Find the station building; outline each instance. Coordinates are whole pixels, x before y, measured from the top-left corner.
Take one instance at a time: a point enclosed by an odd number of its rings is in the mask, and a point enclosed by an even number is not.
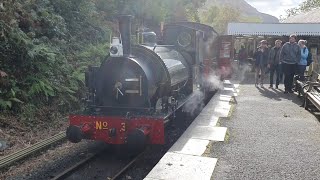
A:
[[[307,40],[307,46],[311,51],[313,58],[314,62],[319,62],[320,54],[320,23],[276,23],[272,24],[250,23],[228,23],[228,29],[227,34],[222,41],[231,43],[232,49],[230,49],[230,59],[237,60],[237,55],[241,47],[244,46],[246,50],[248,57],[249,61],[250,61],[259,44],[259,42],[263,39],[267,40],[270,47],[273,47],[276,39],[279,39],[283,41],[283,43],[287,42],[290,34],[297,34],[297,40],[302,39]]]

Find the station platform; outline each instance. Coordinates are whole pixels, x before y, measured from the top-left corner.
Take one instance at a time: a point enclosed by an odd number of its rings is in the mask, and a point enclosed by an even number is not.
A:
[[[284,89],[283,85],[278,86],[281,89],[257,88],[254,86],[253,73],[247,73],[242,79],[242,81],[225,81],[224,86],[211,100],[181,137],[163,157],[146,177],[145,180],[166,180],[229,179],[320,179],[320,125],[316,116],[300,106],[302,103],[302,99],[298,98],[296,94],[284,94],[282,89]]]
[[[159,179],[181,179],[185,180],[190,179],[210,179],[217,162],[217,158],[208,157],[203,154],[210,148],[210,142],[219,142],[224,141],[226,135],[227,129],[226,127],[222,127],[218,125],[220,118],[229,116],[231,107],[230,102],[234,96],[237,96],[237,88],[240,85],[235,85],[228,81],[224,81],[222,89],[218,91],[180,138],[169,150],[147,176],[144,180]]]

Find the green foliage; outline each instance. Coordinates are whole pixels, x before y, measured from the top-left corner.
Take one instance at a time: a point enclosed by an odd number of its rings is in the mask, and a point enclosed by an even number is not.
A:
[[[215,6],[211,6],[210,9],[205,12],[203,12],[201,18],[201,22],[213,26],[218,33],[223,34],[226,30],[229,22],[239,22],[240,20],[240,11],[228,6],[219,7]]]
[[[294,16],[300,13],[306,12],[316,8],[319,8],[320,6],[320,0],[308,0],[304,1],[297,7],[289,9],[285,12],[287,13],[286,17],[281,17],[282,20],[287,18],[291,16]]]
[[[0,110],[6,110],[13,113],[22,115],[21,119],[29,122],[47,106],[54,106],[63,113],[79,108],[81,104],[79,100],[84,92],[84,71],[89,64],[97,64],[103,60],[108,53],[108,44],[110,29],[106,26],[105,21],[98,13],[95,6],[94,1],[78,0],[44,0],[10,1],[8,0],[1,4],[0,29],[0,69],[6,72],[9,76],[0,78]]]
[[[137,0],[96,0],[97,8],[99,14],[103,14],[107,18],[113,17],[119,14],[129,14],[134,15],[139,25],[159,25],[160,22],[168,22],[175,21],[188,20],[199,21],[198,13],[198,9],[203,5],[206,0],[173,0]]]
[[[261,23],[262,19],[258,17],[243,16],[240,11],[229,6],[224,6],[220,7],[216,6],[211,6],[208,10],[201,13],[201,22],[214,27],[214,28],[217,32],[221,34],[225,33],[229,22],[244,22]]]
[[[239,22],[250,23],[262,23],[263,21],[260,17],[252,16],[241,16],[239,20]]]
[[[84,73],[89,65],[98,65],[105,59],[108,54],[110,33],[117,27],[112,22],[118,14],[131,14],[135,16],[136,22],[139,26],[159,25],[162,21],[168,22],[179,20],[201,21],[198,15],[198,8],[202,6],[205,0],[151,0],[36,0],[5,0],[0,2],[0,70],[5,71],[8,77],[0,77],[0,110],[15,114],[20,114],[20,119],[25,123],[32,126],[38,118],[49,121],[57,115],[51,116],[52,112],[69,113],[82,107],[80,100],[84,95],[85,91],[84,82]]]

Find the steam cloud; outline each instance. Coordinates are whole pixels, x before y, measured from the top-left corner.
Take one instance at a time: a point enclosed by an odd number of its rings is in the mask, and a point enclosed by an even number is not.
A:
[[[232,76],[231,81],[237,81],[241,82],[246,79],[245,78],[246,73],[251,71],[251,67],[247,64],[242,65],[240,69],[238,65],[239,64],[232,64],[232,66],[230,67],[223,67],[218,71],[215,72],[217,73],[212,73],[205,81],[204,83],[206,87],[212,91],[218,90],[223,88],[223,82],[221,81],[221,77],[225,77],[231,74],[232,72]],[[184,105],[182,111],[186,112],[192,116],[194,115],[205,106],[204,102],[205,98],[205,94],[202,91],[198,90],[196,92],[195,90],[193,97],[189,99],[189,101]]]
[[[206,98],[204,93],[200,90],[196,90],[193,94],[193,95],[187,102],[183,107],[183,112],[187,112],[189,115],[193,116],[200,110],[204,108],[205,104],[204,100]],[[211,91],[213,91],[224,88],[223,87],[223,84],[219,75],[212,73],[205,81],[204,83],[205,87]]]
[[[196,90],[194,93],[194,94],[187,102],[183,107],[182,111],[185,112],[187,112],[189,115],[194,116],[197,112],[199,110],[203,108],[204,108],[205,104],[204,103],[204,97],[205,99],[204,93],[199,90]]]
[[[251,66],[250,66],[247,64],[243,64],[240,69],[237,64],[233,64],[232,67],[234,71],[234,73],[232,74],[234,74],[231,80],[232,80],[236,81],[241,82],[245,80],[246,73],[250,72],[251,70]]]

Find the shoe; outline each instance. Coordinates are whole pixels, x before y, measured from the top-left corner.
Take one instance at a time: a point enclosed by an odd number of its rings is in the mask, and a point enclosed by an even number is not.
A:
[[[294,93],[294,91],[290,90],[289,93]]]
[[[276,85],[276,89],[279,89],[278,86],[279,85]]]
[[[273,85],[270,85],[269,88],[273,88]]]
[[[288,91],[284,91],[284,94],[288,94]]]

